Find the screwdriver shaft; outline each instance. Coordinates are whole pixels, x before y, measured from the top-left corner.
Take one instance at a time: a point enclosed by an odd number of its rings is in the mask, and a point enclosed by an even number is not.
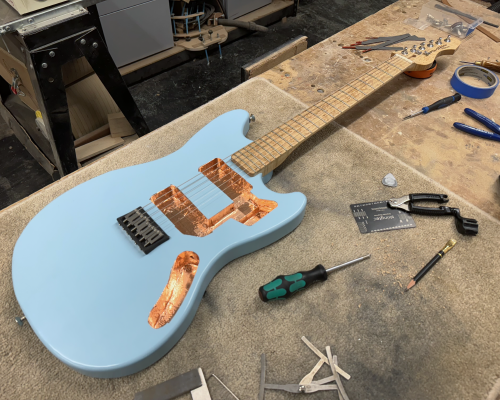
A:
[[[367,254],[369,255],[366,255],[348,262],[335,266],[326,270],[327,273],[329,273],[333,271],[353,264],[369,258],[371,257],[371,254]]]

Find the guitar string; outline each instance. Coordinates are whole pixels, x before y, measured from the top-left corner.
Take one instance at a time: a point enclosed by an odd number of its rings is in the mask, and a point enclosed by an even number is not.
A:
[[[308,112],[318,119],[326,123],[323,119],[314,113],[313,113],[308,110],[305,110]],[[303,117],[305,116],[299,114],[299,117],[300,116],[314,125],[319,128],[316,124],[307,118]],[[270,155],[275,159],[273,155],[266,149],[259,144],[257,142],[257,145],[267,152]],[[391,77],[392,77],[392,75],[378,68],[372,68],[375,70],[385,73]],[[229,161],[233,164],[241,171],[242,171],[244,175],[247,175],[243,170],[232,161]],[[379,81],[383,84],[384,84],[389,81],[384,82],[376,77],[375,77],[368,73],[369,76],[371,76]],[[313,133],[306,127],[293,119],[292,120],[306,129],[310,132]],[[349,86],[361,92],[362,93],[360,90],[353,86],[349,83],[345,86]],[[263,157],[268,161],[270,161],[264,155],[257,151],[257,153]],[[352,105],[348,105],[349,109],[350,108],[359,101],[363,100],[362,99],[358,100],[355,99],[357,101]],[[225,184],[226,183],[228,183],[234,179],[234,177],[229,180],[228,179],[225,183],[221,184],[221,186]],[[402,71],[400,68],[390,63],[387,63],[394,67]],[[279,155],[280,153],[273,146],[267,145],[274,149]],[[287,125],[296,131],[300,134],[301,134],[301,133],[292,127],[290,125],[286,124]],[[280,144],[270,137],[274,142],[278,144],[284,149],[284,147],[280,145]],[[326,112],[321,108],[316,106],[316,108],[318,108],[324,112]],[[338,100],[347,105],[346,103],[339,99],[336,100]],[[214,166],[210,166],[205,169],[205,170],[213,167]],[[224,160],[231,157],[232,156],[227,156]],[[213,172],[215,172],[221,168],[219,167]],[[212,187],[212,189],[209,193],[214,190],[216,189]],[[260,161],[257,157],[253,156],[255,158],[260,162]],[[189,180],[184,183],[186,183],[193,179],[194,177]],[[349,94],[341,90],[345,94],[349,95]],[[318,102],[315,104],[319,104],[322,100]],[[285,132],[291,136],[291,135],[282,129]],[[326,114],[328,114],[331,116],[327,111]],[[337,98],[334,96],[330,96],[335,98]],[[270,133],[274,133],[272,130]],[[202,197],[204,197],[208,194],[206,194]],[[351,95],[350,97],[354,99]],[[281,138],[282,137],[278,135],[278,137],[280,137]],[[360,81],[364,83],[366,82]],[[331,104],[329,103],[327,102],[327,104]],[[302,136],[305,138],[302,134],[301,137]],[[294,139],[296,138],[292,136]],[[248,146],[250,147],[250,143]],[[212,197],[212,199],[214,198],[216,197]],[[185,215],[189,215],[189,213]],[[299,143],[299,141],[296,142]],[[203,177],[205,177],[204,174]],[[390,80],[393,78],[389,79]],[[348,109],[344,110],[345,111]],[[216,181],[217,182],[220,180]],[[208,201],[210,200],[209,198]]]
[[[314,116],[315,117],[324,122],[327,122],[323,120],[319,116],[307,110],[305,110]],[[307,118],[306,118],[302,115],[299,114],[299,117],[300,116],[314,125],[319,128],[316,124]],[[379,81],[383,84],[386,83],[368,73],[369,76],[371,76]],[[307,127],[292,119],[295,122],[311,132],[312,133]],[[272,154],[259,144],[257,143],[262,149],[266,151],[272,156]],[[257,152],[258,154],[262,156],[268,161],[270,161],[264,155],[259,152]],[[382,72],[386,72],[378,68],[373,68],[376,70]],[[302,134],[301,133],[292,127],[290,125],[286,124],[287,125],[296,131],[300,134]],[[353,104],[353,105],[349,105],[349,108],[353,106],[355,104],[357,103],[358,100],[356,100],[356,103]],[[253,156],[253,157],[258,159],[256,160],[260,162],[260,161],[257,157]],[[214,188],[211,189],[209,193],[214,190],[216,189]],[[274,149],[274,147],[271,147],[279,154],[280,154],[279,152]],[[392,77],[393,76],[387,73],[386,74]],[[336,99],[342,101],[345,105],[346,103],[339,99]],[[202,198],[206,196],[206,194],[202,196]],[[318,107],[316,108],[320,108],[320,109],[322,108]],[[356,89],[355,87],[352,88]],[[396,67],[396,68],[400,69],[397,67]],[[333,97],[337,98],[334,96],[333,96]],[[319,103],[318,101],[317,105]],[[296,142],[299,143],[299,141]],[[233,164],[235,163],[233,162],[232,162]],[[239,168],[240,170],[242,169],[240,168]],[[230,180],[226,181],[229,182],[229,181]],[[187,213],[186,217],[188,215]],[[278,136],[280,137],[279,134]],[[303,135],[302,136],[305,138]],[[293,136],[292,137],[295,139]],[[349,86],[351,86],[350,84]],[[348,94],[347,92],[346,94]],[[351,95],[350,97],[352,97]],[[329,102],[328,104],[330,104]],[[286,132],[285,130],[284,132]],[[250,145],[249,146],[250,148]]]

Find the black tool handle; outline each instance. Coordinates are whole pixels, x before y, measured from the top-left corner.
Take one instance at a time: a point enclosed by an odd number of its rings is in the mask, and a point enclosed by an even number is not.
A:
[[[445,194],[433,194],[419,193],[417,194],[411,194],[409,195],[410,201],[414,202],[421,201],[432,201],[440,203],[447,203],[449,200],[447,195]]]
[[[451,208],[445,206],[441,206],[437,208],[433,208],[416,206],[410,203],[409,208],[410,213],[424,215],[439,216],[454,215],[454,214]]]
[[[260,287],[259,290],[259,295],[262,301],[266,302],[275,299],[284,299],[288,298],[300,290],[306,288],[317,281],[325,281],[328,277],[326,270],[321,264],[309,271],[298,272],[294,274],[285,276],[284,274],[277,277],[269,283]]]
[[[423,110],[424,114],[429,113],[428,112],[443,108],[448,106],[454,103],[459,101],[461,99],[461,95],[457,92],[455,95],[444,98],[436,102],[429,106],[423,108]]]

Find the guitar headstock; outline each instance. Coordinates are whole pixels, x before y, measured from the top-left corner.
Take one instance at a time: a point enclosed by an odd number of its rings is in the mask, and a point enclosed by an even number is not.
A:
[[[437,40],[430,40],[427,42],[423,42],[419,45],[415,45],[410,49],[405,48],[403,51],[394,53],[392,54],[399,54],[413,62],[413,65],[408,68],[407,71],[420,71],[425,70],[431,67],[435,59],[442,55],[451,55],[455,53],[456,49],[460,46],[461,42],[457,37],[448,36],[446,39],[440,38]]]

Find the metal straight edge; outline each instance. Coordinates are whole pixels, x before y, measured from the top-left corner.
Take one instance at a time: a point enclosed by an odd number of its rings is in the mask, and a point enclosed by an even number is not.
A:
[[[260,400],[264,400],[265,383],[266,365],[266,360],[264,352],[261,356],[261,374],[259,391],[259,395],[258,399]]]
[[[88,7],[97,3],[102,0],[76,0],[69,2],[60,4],[46,9],[38,10],[32,13],[22,16],[0,25],[0,35],[16,31],[24,32],[21,30],[26,27],[26,33],[29,26],[34,25],[41,26],[42,23],[74,12],[82,13],[84,12],[78,11],[82,9],[87,13],[84,7]]]
[[[170,400],[182,395],[190,392],[193,390],[202,386],[202,381],[199,373],[197,369],[194,369],[190,371],[142,391],[134,395],[134,400]]]

